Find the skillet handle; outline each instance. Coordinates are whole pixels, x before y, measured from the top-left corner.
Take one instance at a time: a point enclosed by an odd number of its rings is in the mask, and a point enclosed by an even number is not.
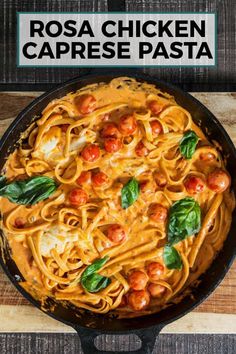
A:
[[[126,334],[135,334],[140,338],[141,342],[141,348],[135,351],[122,351],[122,353],[127,354],[152,354],[153,350],[155,344],[156,338],[163,327],[155,327],[147,329],[140,330],[136,330],[124,333],[119,333],[119,335]],[[104,335],[106,333],[97,331],[92,329],[79,328],[75,328],[80,338],[82,349],[84,354],[103,354],[101,353],[108,354],[114,354],[119,352],[115,351],[101,351],[97,349],[94,343],[95,338],[100,335]]]

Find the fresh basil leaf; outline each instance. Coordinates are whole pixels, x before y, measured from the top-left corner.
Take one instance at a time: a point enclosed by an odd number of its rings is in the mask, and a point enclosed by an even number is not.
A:
[[[45,176],[35,176],[25,180],[21,180],[12,182],[4,185],[2,185],[0,180],[0,196],[6,197],[12,202],[17,204],[26,205],[33,205],[47,198],[56,190],[57,186],[56,182],[52,178]]]
[[[112,281],[108,278],[96,273],[94,273],[89,276],[84,278],[85,279],[81,279],[81,283],[84,288],[89,292],[94,293],[99,291],[102,289],[106,288],[111,282]]]
[[[186,197],[186,198],[179,200],[174,203],[170,209],[169,215],[168,226],[168,240],[171,245],[175,244],[183,240],[188,236],[196,234],[200,230],[201,226],[201,210],[199,205],[197,201],[190,197]]]
[[[164,262],[167,268],[170,269],[179,269],[179,271],[182,267],[182,260],[180,255],[176,249],[174,247],[167,244],[166,246],[165,244],[163,255]]]
[[[86,268],[82,274],[81,279],[81,285],[89,292],[97,292],[104,288],[106,288],[111,282],[112,281],[108,278],[96,273],[99,269],[101,269],[104,264],[108,261],[109,257],[108,256],[104,257],[104,258],[94,261],[94,263],[86,267]]]
[[[108,261],[109,257],[107,255],[106,257],[96,260],[90,265],[86,267],[86,268],[82,274],[82,278],[85,277],[87,277],[94,273],[100,269],[101,269],[104,264]]]
[[[140,190],[139,189],[139,185],[138,181],[134,178],[130,179],[127,184],[122,188],[121,195],[121,205],[123,209],[126,209],[134,203],[138,198]]]
[[[0,174],[0,189],[6,185],[7,180],[5,176],[1,176]]]
[[[191,159],[196,149],[196,145],[197,145],[199,139],[195,132],[191,130],[185,132],[180,142],[179,148],[182,155],[183,156],[187,159]]]

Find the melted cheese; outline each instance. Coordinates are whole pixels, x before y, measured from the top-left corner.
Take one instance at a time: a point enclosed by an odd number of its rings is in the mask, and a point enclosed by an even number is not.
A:
[[[49,103],[44,110],[33,131],[29,132],[29,148],[16,149],[9,157],[4,168],[6,177],[12,179],[40,174],[51,176],[61,185],[53,196],[33,206],[17,206],[0,197],[0,206],[3,217],[3,229],[13,253],[13,258],[25,278],[24,288],[33,289],[38,298],[43,298],[45,294],[57,300],[67,300],[76,306],[100,313],[114,312],[121,317],[138,316],[158,311],[179,298],[188,285],[193,283],[208,267],[222,246],[230,227],[232,211],[234,207],[234,197],[228,189],[220,196],[207,188],[194,197],[202,209],[203,225],[198,235],[186,239],[175,246],[182,258],[183,266],[181,270],[170,270],[165,267],[163,259],[163,247],[167,241],[166,226],[150,220],[148,213],[151,203],[158,203],[168,208],[177,200],[189,196],[183,185],[184,178],[192,173],[204,179],[212,169],[225,167],[219,152],[207,139],[199,127],[195,125],[189,113],[175,102],[174,97],[147,83],[141,83],[129,78],[117,78],[108,83],[93,84]],[[140,312],[133,312],[130,307],[119,307],[123,296],[130,295],[129,275],[135,268],[146,272],[149,262],[157,262],[163,265],[164,271],[161,277],[155,283],[165,288],[163,295],[157,298],[152,298],[148,308]],[[130,139],[122,138],[123,148],[115,154],[106,153],[100,132],[104,125],[104,118],[107,114],[111,122],[118,123],[121,116],[128,113],[133,113],[139,127]],[[102,188],[95,188],[90,183],[82,186],[90,198],[87,204],[77,207],[71,205],[68,196],[71,189],[80,187],[76,181],[82,171],[92,172],[100,170],[108,176],[109,183]],[[111,279],[111,284],[99,292],[90,294],[81,287],[80,278],[86,266],[95,260],[106,256],[110,259],[99,272]],[[120,200],[122,186],[134,175],[140,183],[147,182],[151,190],[146,193],[141,193],[135,203],[127,209],[122,209]],[[199,136],[199,144],[192,159],[184,161],[179,150],[179,144],[184,132],[191,129]],[[80,114],[75,99],[84,94],[94,95],[97,105],[96,110],[86,115]],[[128,240],[120,244],[112,243],[107,236],[107,227],[112,224],[121,224],[126,231]],[[85,162],[80,155],[81,150],[87,143],[94,143],[100,146],[101,154],[100,159],[92,163]],[[161,189],[155,184],[154,175],[156,171],[160,171],[167,177],[167,185]],[[138,157],[134,149],[141,140],[149,150],[147,157]],[[150,124],[154,120],[159,120],[164,132],[157,137],[153,136]],[[216,157],[209,165],[200,159],[200,154],[210,152]],[[161,108],[161,113],[153,114],[149,108],[149,103],[153,99]],[[17,217],[21,217],[25,224],[20,230],[14,226]],[[69,125],[67,131],[62,133],[61,124]]]

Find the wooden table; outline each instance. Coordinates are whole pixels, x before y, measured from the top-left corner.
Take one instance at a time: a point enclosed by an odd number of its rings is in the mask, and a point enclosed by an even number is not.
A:
[[[91,13],[109,11],[146,12],[162,12],[166,13],[171,12],[177,13],[186,12],[213,12],[217,13],[217,19],[218,37],[217,42],[218,52],[217,67],[158,67],[154,68],[148,67],[138,68],[139,72],[144,72],[163,80],[177,85],[189,91],[236,91],[236,67],[235,22],[236,0],[174,0],[170,1],[156,0],[81,0],[77,1],[73,0],[32,0],[28,1],[16,0],[0,0],[0,24],[1,28],[0,43],[1,50],[0,61],[0,90],[47,90],[55,84],[63,82],[69,79],[89,72],[97,68],[85,68],[77,67],[63,68],[59,67],[39,68],[20,68],[16,66],[16,12],[52,11],[59,12],[67,11],[72,12],[89,12]],[[107,71],[107,68],[100,68],[99,72]],[[108,68],[113,72],[119,68]]]
[[[222,283],[208,299],[193,312],[185,316],[179,320],[167,326],[163,329],[162,333],[236,333],[236,261]],[[0,269],[0,318],[5,320],[0,322],[0,332],[39,332],[64,333],[75,332],[71,328],[52,319],[35,308],[26,300],[22,297]],[[222,123],[235,143],[236,143],[236,93],[194,93],[192,94],[210,109]],[[37,96],[40,95],[40,92],[23,92],[19,93],[15,92],[8,93],[3,91],[0,95],[0,136],[5,130],[20,111]]]

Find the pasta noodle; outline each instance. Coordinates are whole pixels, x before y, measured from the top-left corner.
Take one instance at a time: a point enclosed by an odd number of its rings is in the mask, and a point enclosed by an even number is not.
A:
[[[33,205],[17,205],[4,197],[0,197],[0,206],[3,217],[2,226],[12,251],[13,257],[27,284],[27,289],[32,288],[42,297],[48,296],[58,301],[66,301],[80,308],[103,314],[109,312],[117,314],[121,317],[136,316],[157,311],[167,305],[208,268],[216,254],[221,248],[229,230],[234,202],[234,197],[230,191],[230,180],[219,152],[207,139],[203,132],[193,121],[189,112],[175,102],[174,97],[147,83],[141,83],[131,78],[114,78],[110,83],[100,83],[87,86],[49,103],[38,120],[32,124],[25,134],[26,143],[20,145],[8,158],[3,170],[8,181],[22,180],[36,176],[46,176],[58,182],[57,190],[47,198]],[[201,208],[201,227],[171,244],[172,235],[170,228],[172,208],[179,202],[186,201],[190,197],[190,201]],[[95,275],[105,283],[98,291],[89,290],[84,273],[88,266],[105,259]],[[190,157],[181,151],[181,143],[189,132],[191,139],[198,139]],[[138,195],[131,202],[123,197],[124,188],[129,182],[138,184]],[[164,254],[168,245],[182,265],[168,265]]]

